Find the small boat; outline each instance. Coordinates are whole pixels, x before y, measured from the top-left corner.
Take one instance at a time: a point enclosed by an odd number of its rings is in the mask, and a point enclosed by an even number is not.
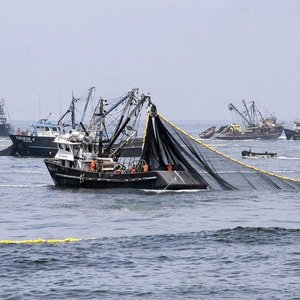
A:
[[[287,129],[285,128],[284,130],[287,140],[300,140],[300,119],[298,119],[294,121],[294,127],[293,131],[292,129]]]
[[[9,122],[8,121],[5,112],[5,101],[6,100],[2,99],[0,101],[0,135],[1,137],[5,137],[9,136],[10,132],[11,134],[13,130],[13,128]]]
[[[244,150],[241,152],[242,158],[273,158],[277,157],[277,153],[270,152],[264,151],[266,152],[252,152],[251,148],[247,151],[248,150]]]
[[[215,133],[216,129],[216,126],[211,126],[213,127],[210,127],[199,134],[199,137],[202,139],[208,139],[212,137]]]
[[[269,117],[263,117],[257,106],[253,100],[250,105],[247,105],[246,101],[242,100],[244,107],[244,111],[239,111],[231,102],[228,106],[230,111],[234,111],[237,115],[241,119],[244,126],[243,127],[236,123],[233,123],[227,126],[221,131],[216,135],[216,139],[223,140],[236,140],[259,139],[269,140],[272,139],[277,139],[282,134],[284,127],[284,123],[278,122],[276,117],[273,114]]]

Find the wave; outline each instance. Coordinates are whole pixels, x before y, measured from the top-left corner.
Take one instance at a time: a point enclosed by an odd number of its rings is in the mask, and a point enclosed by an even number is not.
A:
[[[224,243],[228,244],[232,243],[247,244],[269,244],[274,243],[278,244],[293,243],[300,243],[300,229],[277,227],[248,227],[236,226],[238,227],[215,230],[207,230],[196,232],[185,232],[168,234],[138,235],[131,236],[111,237],[64,238],[58,239],[43,239],[45,238],[17,240],[10,239],[4,240],[0,240],[0,244],[48,244],[76,242],[89,242],[99,244],[122,244],[122,248],[126,247],[153,246],[155,247],[164,244],[172,244],[173,246],[192,245],[202,244],[203,242],[216,243]]]
[[[171,244],[180,246],[189,244],[194,245],[205,242],[214,243],[226,243],[259,244],[300,243],[300,229],[277,227],[247,227],[237,226],[239,227],[225,229],[191,232],[171,233],[147,235],[140,235],[116,237],[103,237],[90,239],[97,243],[120,243],[124,246],[143,245],[148,247],[171,243]]]
[[[288,160],[300,160],[300,157],[290,157],[282,156],[278,156],[277,159]]]
[[[232,229],[223,229],[216,231],[215,235],[216,234],[220,236],[226,236],[228,235],[233,237],[237,237],[239,236],[244,238],[247,237],[275,236],[291,234],[299,234],[299,238],[300,236],[300,229],[279,227],[246,227],[238,226]]]
[[[28,188],[37,187],[45,187],[50,185],[45,183],[43,184],[0,184],[0,188],[2,187],[6,187],[21,188],[25,188],[30,187]]]
[[[213,240],[218,241],[222,241],[223,239],[227,241],[238,241],[246,243],[252,241],[257,241],[258,239],[262,241],[267,241],[270,239],[282,237],[291,235],[295,237],[296,235],[300,240],[300,229],[296,228],[270,227],[248,227],[236,226],[238,227],[224,229],[204,231],[183,233],[171,234],[158,235],[155,237],[159,239],[161,238],[180,239],[180,238],[192,240],[196,238]],[[152,239],[155,236],[151,236]]]
[[[270,246],[271,248],[289,245],[298,245],[300,242],[300,229],[295,229],[275,227],[235,227],[237,228],[192,232],[171,233],[144,235],[100,237],[96,237],[92,239],[83,239],[79,247],[100,248],[106,247],[109,249],[120,249],[134,251],[146,250],[154,252],[158,249],[168,249],[171,251],[181,251],[185,249],[189,251],[193,249],[203,249],[203,247],[213,249],[219,249],[225,246],[236,247],[239,249],[244,249],[244,247],[261,247]]]
[[[14,175],[16,173],[20,173],[24,174],[22,173],[31,174],[48,174],[48,172],[46,171],[27,171],[23,170],[25,171],[19,170],[13,170]],[[0,170],[0,173],[12,173],[12,171],[10,170]]]

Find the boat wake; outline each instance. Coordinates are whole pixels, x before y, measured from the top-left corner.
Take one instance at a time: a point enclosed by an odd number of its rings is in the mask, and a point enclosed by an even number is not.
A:
[[[280,156],[278,157],[277,158],[277,159],[288,160],[300,160],[300,157],[292,157]]]
[[[206,189],[193,189],[187,190],[189,189],[175,190],[170,190],[164,189],[160,190],[154,189],[142,189],[140,190],[146,193],[153,194],[154,194],[169,193],[194,193],[204,191],[206,191]]]

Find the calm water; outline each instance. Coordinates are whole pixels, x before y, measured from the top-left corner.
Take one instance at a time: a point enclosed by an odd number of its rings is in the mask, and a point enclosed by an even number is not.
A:
[[[79,242],[56,244],[0,245],[0,299],[102,299],[300,299],[300,191],[205,192],[201,191],[156,193],[130,190],[114,191],[59,189],[55,187],[41,159],[29,158],[0,157],[0,240],[9,240],[81,238]],[[289,142],[283,139],[276,141],[249,141],[239,142],[209,141],[217,149],[240,159],[240,151],[252,147],[252,151],[270,151],[278,153],[278,159],[260,159],[243,161],[291,177],[300,178],[300,142]],[[203,129],[205,125],[185,123],[184,127],[194,134]],[[10,142],[2,139],[2,145]]]

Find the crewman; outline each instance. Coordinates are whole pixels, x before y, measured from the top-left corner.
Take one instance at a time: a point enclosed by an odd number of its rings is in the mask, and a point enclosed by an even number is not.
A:
[[[167,165],[167,169],[170,173],[173,169],[173,165],[170,163],[168,163]]]
[[[135,172],[136,174],[136,165],[135,167],[134,163],[130,169],[130,173],[134,174]]]
[[[114,172],[116,174],[121,174],[122,173],[122,169],[120,165],[118,166],[117,166]]]
[[[96,161],[94,160],[92,160],[89,165],[89,170],[90,172],[94,172],[96,168]]]
[[[142,172],[144,172],[144,173],[149,171],[149,165],[145,162],[142,167]]]

